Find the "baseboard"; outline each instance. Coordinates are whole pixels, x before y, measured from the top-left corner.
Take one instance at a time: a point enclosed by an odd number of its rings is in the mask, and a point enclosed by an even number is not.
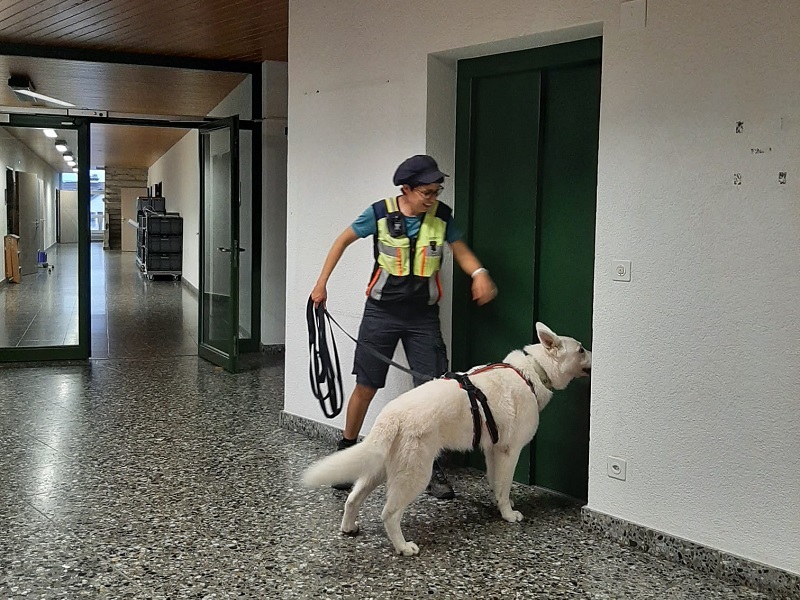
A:
[[[181,277],[181,283],[195,298],[199,298],[199,293],[198,288],[188,281],[183,277]]]
[[[321,440],[330,443],[333,447],[342,437],[342,430],[337,427],[292,414],[282,410],[279,415],[279,426],[285,429],[302,434],[309,438]]]
[[[285,351],[285,344],[260,344],[260,351],[268,355],[274,356],[283,355]]]
[[[800,598],[800,575],[795,574],[705,546],[584,507],[582,511],[582,520],[585,527],[612,539],[626,546],[634,547],[656,556],[662,557],[732,584],[746,586],[776,598]]]

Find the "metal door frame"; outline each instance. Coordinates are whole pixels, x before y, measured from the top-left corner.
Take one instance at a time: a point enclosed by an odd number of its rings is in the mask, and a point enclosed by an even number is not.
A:
[[[200,232],[200,261],[198,291],[198,352],[199,356],[234,373],[238,370],[239,342],[239,290],[240,214],[239,118],[234,116],[215,120],[199,127],[200,194],[199,228]],[[207,239],[205,227],[206,219],[206,197],[205,148],[211,132],[229,129],[229,145],[231,157],[230,188],[230,248],[217,248],[221,252],[230,253],[230,330],[231,352],[226,355],[218,349],[204,343],[205,338],[204,315],[206,281],[205,276]]]
[[[8,347],[0,348],[0,362],[67,360],[84,360],[89,358],[91,347],[90,330],[90,275],[89,220],[79,218],[78,227],[78,328],[79,340],[78,345],[64,346]],[[88,215],[90,202],[89,156],[90,142],[89,120],[87,118],[23,114],[25,115],[9,115],[8,121],[1,124],[6,127],[69,129],[78,131],[78,215]]]

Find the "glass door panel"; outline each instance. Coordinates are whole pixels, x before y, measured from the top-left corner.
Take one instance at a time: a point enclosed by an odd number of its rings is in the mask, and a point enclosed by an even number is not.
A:
[[[199,349],[200,356],[232,372],[236,372],[238,361],[239,319],[239,265],[241,246],[239,236],[239,136],[237,116],[211,122],[200,129],[201,218],[200,245],[201,249],[199,327],[200,338]]]

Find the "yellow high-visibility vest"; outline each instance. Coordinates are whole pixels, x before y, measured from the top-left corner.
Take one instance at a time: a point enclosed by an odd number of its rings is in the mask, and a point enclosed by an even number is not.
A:
[[[436,201],[424,215],[417,238],[414,242],[403,233],[392,237],[390,227],[390,219],[402,219],[396,196],[376,202],[373,206],[376,217],[377,233],[375,237],[375,258],[378,267],[367,290],[367,295],[380,301],[382,291],[389,275],[405,277],[411,274],[431,279],[429,304],[435,304],[441,296],[441,289],[438,276],[443,256],[447,222],[450,212],[449,207]]]

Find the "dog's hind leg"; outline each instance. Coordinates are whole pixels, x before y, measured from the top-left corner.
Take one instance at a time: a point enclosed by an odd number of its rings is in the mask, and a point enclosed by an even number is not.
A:
[[[369,494],[373,491],[384,481],[385,477],[381,474],[376,476],[359,478],[355,484],[345,503],[344,513],[340,530],[344,533],[350,535],[354,535],[358,533],[359,529],[356,519],[362,504]]]
[[[493,463],[492,472],[493,479],[492,486],[497,504],[503,518],[511,523],[523,520],[523,514],[514,510],[510,498],[510,492],[514,472],[521,448],[494,448],[490,455]]]
[[[430,479],[433,456],[428,459],[422,458],[418,464],[428,464],[428,469],[421,468],[392,475],[387,485],[387,499],[382,514],[382,518],[387,533],[397,553],[407,556],[418,554],[419,548],[414,542],[405,540],[400,525],[402,517],[406,508],[425,488]]]

